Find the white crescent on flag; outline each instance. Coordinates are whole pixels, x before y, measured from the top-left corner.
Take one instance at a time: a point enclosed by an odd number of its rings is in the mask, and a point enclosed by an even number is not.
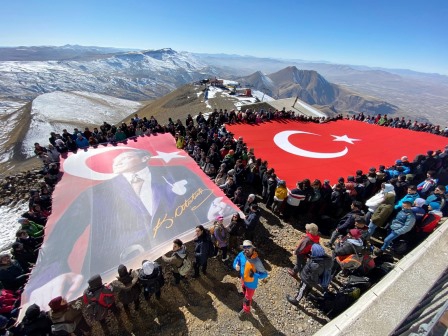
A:
[[[103,173],[97,172],[88,167],[86,160],[93,156],[101,153],[108,152],[116,150],[130,150],[130,147],[115,146],[111,147],[98,148],[91,150],[80,150],[75,154],[72,153],[63,163],[63,171],[74,176],[80,177],[92,180],[105,181],[117,176],[117,174],[109,173]]]
[[[337,158],[346,155],[348,150],[346,146],[342,151],[326,153],[322,152],[315,152],[306,150],[298,147],[292,144],[289,140],[289,136],[296,134],[307,134],[319,136],[321,135],[313,133],[303,131],[291,130],[284,131],[277,133],[274,137],[274,143],[279,147],[285,151],[292,154],[305,157],[320,159]]]

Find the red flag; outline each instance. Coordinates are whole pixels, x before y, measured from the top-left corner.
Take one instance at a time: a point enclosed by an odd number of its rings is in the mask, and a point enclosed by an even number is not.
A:
[[[367,172],[371,166],[376,168],[380,165],[390,166],[398,159],[405,155],[411,160],[418,154],[425,154],[429,150],[443,149],[448,142],[446,138],[432,134],[401,129],[383,127],[358,121],[344,120],[320,124],[308,122],[283,120],[253,125],[247,124],[227,125],[227,130],[234,133],[236,137],[242,136],[249,148],[255,148],[255,156],[268,161],[269,167],[275,168],[276,173],[279,178],[286,180],[288,187],[293,188],[298,180],[306,178],[323,180],[328,179],[334,184],[340,176],[345,178],[349,175],[355,175],[356,170],[360,169]]]

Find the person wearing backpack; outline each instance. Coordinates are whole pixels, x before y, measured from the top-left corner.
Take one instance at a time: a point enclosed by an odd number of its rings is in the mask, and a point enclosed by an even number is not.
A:
[[[83,302],[86,306],[85,310],[87,317],[94,321],[99,322],[105,333],[108,334],[108,328],[106,322],[106,318],[110,310],[118,320],[119,318],[119,310],[116,305],[113,291],[110,285],[103,285],[101,275],[97,274],[88,279],[88,288],[84,291],[83,298]]]
[[[87,323],[81,311],[82,302],[79,300],[70,305],[61,295],[52,299],[48,304],[51,310],[49,312],[49,316],[52,322],[52,335],[58,336],[71,335],[89,335],[91,328]]]
[[[111,283],[113,291],[118,293],[118,299],[123,305],[125,312],[130,316],[129,304],[134,303],[134,310],[138,312],[140,305],[140,299],[139,299],[141,290],[140,286],[138,282],[138,272],[132,269],[128,271],[125,265],[121,264],[118,267],[118,275],[116,280]]]
[[[349,230],[347,235],[337,240],[335,246],[333,253],[333,257],[337,262],[333,266],[332,274],[335,275],[342,269],[344,272],[351,270],[353,271],[361,265],[362,258],[362,254],[364,247],[364,243],[362,239],[363,233],[360,229],[356,228]]]
[[[199,278],[199,273],[200,267],[204,275],[208,274],[207,273],[207,262],[208,258],[213,257],[214,253],[214,247],[209,230],[205,229],[202,225],[198,225],[195,230],[196,234],[196,239],[194,240],[195,246],[195,252],[194,273],[193,278]]]
[[[306,235],[302,237],[293,251],[296,256],[296,261],[295,265],[293,269],[289,268],[287,269],[287,273],[292,277],[298,281],[299,281],[298,275],[301,271],[305,265],[309,257],[311,250],[312,245],[316,243],[318,244],[320,240],[319,230],[317,225],[314,223],[309,223],[305,225]]]
[[[142,260],[142,267],[139,271],[138,275],[139,281],[143,288],[143,292],[145,300],[149,301],[152,295],[155,294],[157,300],[160,300],[161,294],[161,289],[165,283],[164,277],[161,266],[156,262],[151,261],[147,260]]]
[[[325,292],[331,280],[331,271],[333,264],[333,259],[325,253],[324,248],[319,244],[314,243],[311,248],[311,255],[305,266],[303,268],[300,274],[301,280],[298,292],[295,296],[286,295],[286,300],[293,305],[297,306],[302,298],[307,296],[311,292],[312,288],[320,284],[324,289]]]
[[[173,242],[173,247],[172,252],[170,257],[164,256],[163,254],[162,259],[163,261],[171,265],[171,266],[175,280],[175,284],[178,285],[180,282],[190,270],[192,266],[191,261],[188,259],[187,254],[186,247],[180,239],[175,239]]]
[[[242,310],[239,312],[238,317],[242,319],[251,314],[251,305],[253,296],[258,285],[258,280],[266,278],[268,274],[264,266],[255,249],[257,249],[250,240],[243,240],[243,251],[238,254],[233,263],[233,268],[238,272],[241,279],[242,290],[244,295],[243,306]]]

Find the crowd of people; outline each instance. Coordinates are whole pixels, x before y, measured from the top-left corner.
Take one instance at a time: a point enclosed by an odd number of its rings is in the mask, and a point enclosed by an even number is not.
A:
[[[274,168],[247,147],[243,137],[236,138],[224,128],[226,123],[241,122],[257,122],[281,118],[292,118],[310,122],[327,122],[331,119],[300,117],[286,111],[249,111],[242,112],[215,110],[206,118],[201,112],[195,119],[189,114],[184,123],[180,120],[161,126],[155,118],[140,118],[136,113],[130,122],[115,126],[105,122],[99,128],[68,131],[64,129],[61,135],[52,131],[47,147],[35,144],[34,152],[43,162],[44,180],[30,192],[29,209],[19,220],[20,226],[10,253],[0,254],[0,280],[3,287],[0,300],[1,310],[0,335],[10,332],[16,335],[84,335],[89,333],[91,328],[84,316],[91,322],[96,320],[107,331],[106,316],[110,313],[119,319],[119,305],[130,316],[130,305],[136,312],[140,306],[140,292],[147,302],[154,296],[159,300],[168,268],[174,279],[173,285],[178,285],[192,273],[193,279],[207,274],[207,264],[210,258],[215,259],[220,256],[223,263],[233,257],[233,267],[240,277],[244,298],[239,318],[250,317],[252,299],[259,280],[268,276],[256,249],[261,216],[260,203],[274,214],[306,233],[293,250],[296,258],[295,266],[287,270],[287,274],[300,282],[297,294],[285,296],[295,306],[317,286],[321,286],[325,292],[336,275],[354,274],[358,271],[367,276],[375,257],[391,251],[391,245],[399,237],[410,246],[415,246],[432,232],[441,218],[447,214],[446,195],[448,160],[448,145],[445,151],[430,151],[411,160],[404,156],[397,159],[393,166],[372,167],[368,172],[357,170],[352,176],[342,177],[333,185],[328,181],[304,179],[295,183],[295,188],[288,190],[285,181],[278,179]],[[210,229],[197,225],[194,253],[194,258],[189,258],[185,243],[176,238],[170,255],[161,257],[164,268],[157,261],[143,260],[140,270],[127,270],[126,265],[119,265],[117,280],[105,286],[99,274],[90,277],[82,300],[69,303],[62,297],[56,297],[48,303],[52,311],[45,313],[35,304],[28,307],[20,324],[14,325],[20,304],[20,293],[35,262],[44,237],[44,228],[51,211],[52,191],[59,178],[59,158],[67,152],[101,144],[119,142],[132,137],[149,135],[158,132],[168,132],[173,135],[177,148],[185,150],[197,163],[207,176],[238,206],[245,217],[236,212],[225,226],[222,217],[218,217]],[[379,115],[375,118],[361,114],[352,117],[357,120],[375,123],[381,126],[402,127],[446,136],[447,132],[431,125],[408,122]],[[324,249],[321,239],[323,233],[330,238]],[[379,236],[385,237],[378,246]]]

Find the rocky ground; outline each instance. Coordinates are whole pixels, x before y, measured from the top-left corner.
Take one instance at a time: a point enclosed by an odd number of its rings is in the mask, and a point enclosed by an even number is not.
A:
[[[172,335],[288,335],[298,334],[303,335],[313,335],[323,325],[330,320],[309,302],[303,302],[299,309],[286,302],[285,295],[295,293],[297,289],[297,282],[286,273],[284,268],[294,266],[291,250],[304,233],[273,215],[262,206],[262,220],[255,241],[260,255],[269,273],[269,277],[261,282],[255,294],[253,308],[253,316],[242,321],[236,315],[241,310],[243,297],[239,293],[241,288],[237,274],[231,267],[235,253],[228,262],[222,263],[221,258],[209,259],[208,274],[197,279],[189,278],[176,287],[168,266],[164,265],[167,283],[163,288],[161,301],[151,298],[149,304],[143,303],[141,311],[133,312],[131,318],[122,310],[121,321],[116,322],[111,315],[109,335],[151,335],[155,334]],[[104,333],[99,326],[94,324],[94,335],[103,335]],[[193,247],[190,242],[188,246],[191,256]]]
[[[0,206],[5,205],[12,207],[16,204],[21,201],[28,201],[29,197],[29,193],[31,189],[35,189],[38,185],[40,181],[43,181],[44,176],[40,172],[37,165],[34,169],[21,172],[17,172],[6,176],[0,179]]]

